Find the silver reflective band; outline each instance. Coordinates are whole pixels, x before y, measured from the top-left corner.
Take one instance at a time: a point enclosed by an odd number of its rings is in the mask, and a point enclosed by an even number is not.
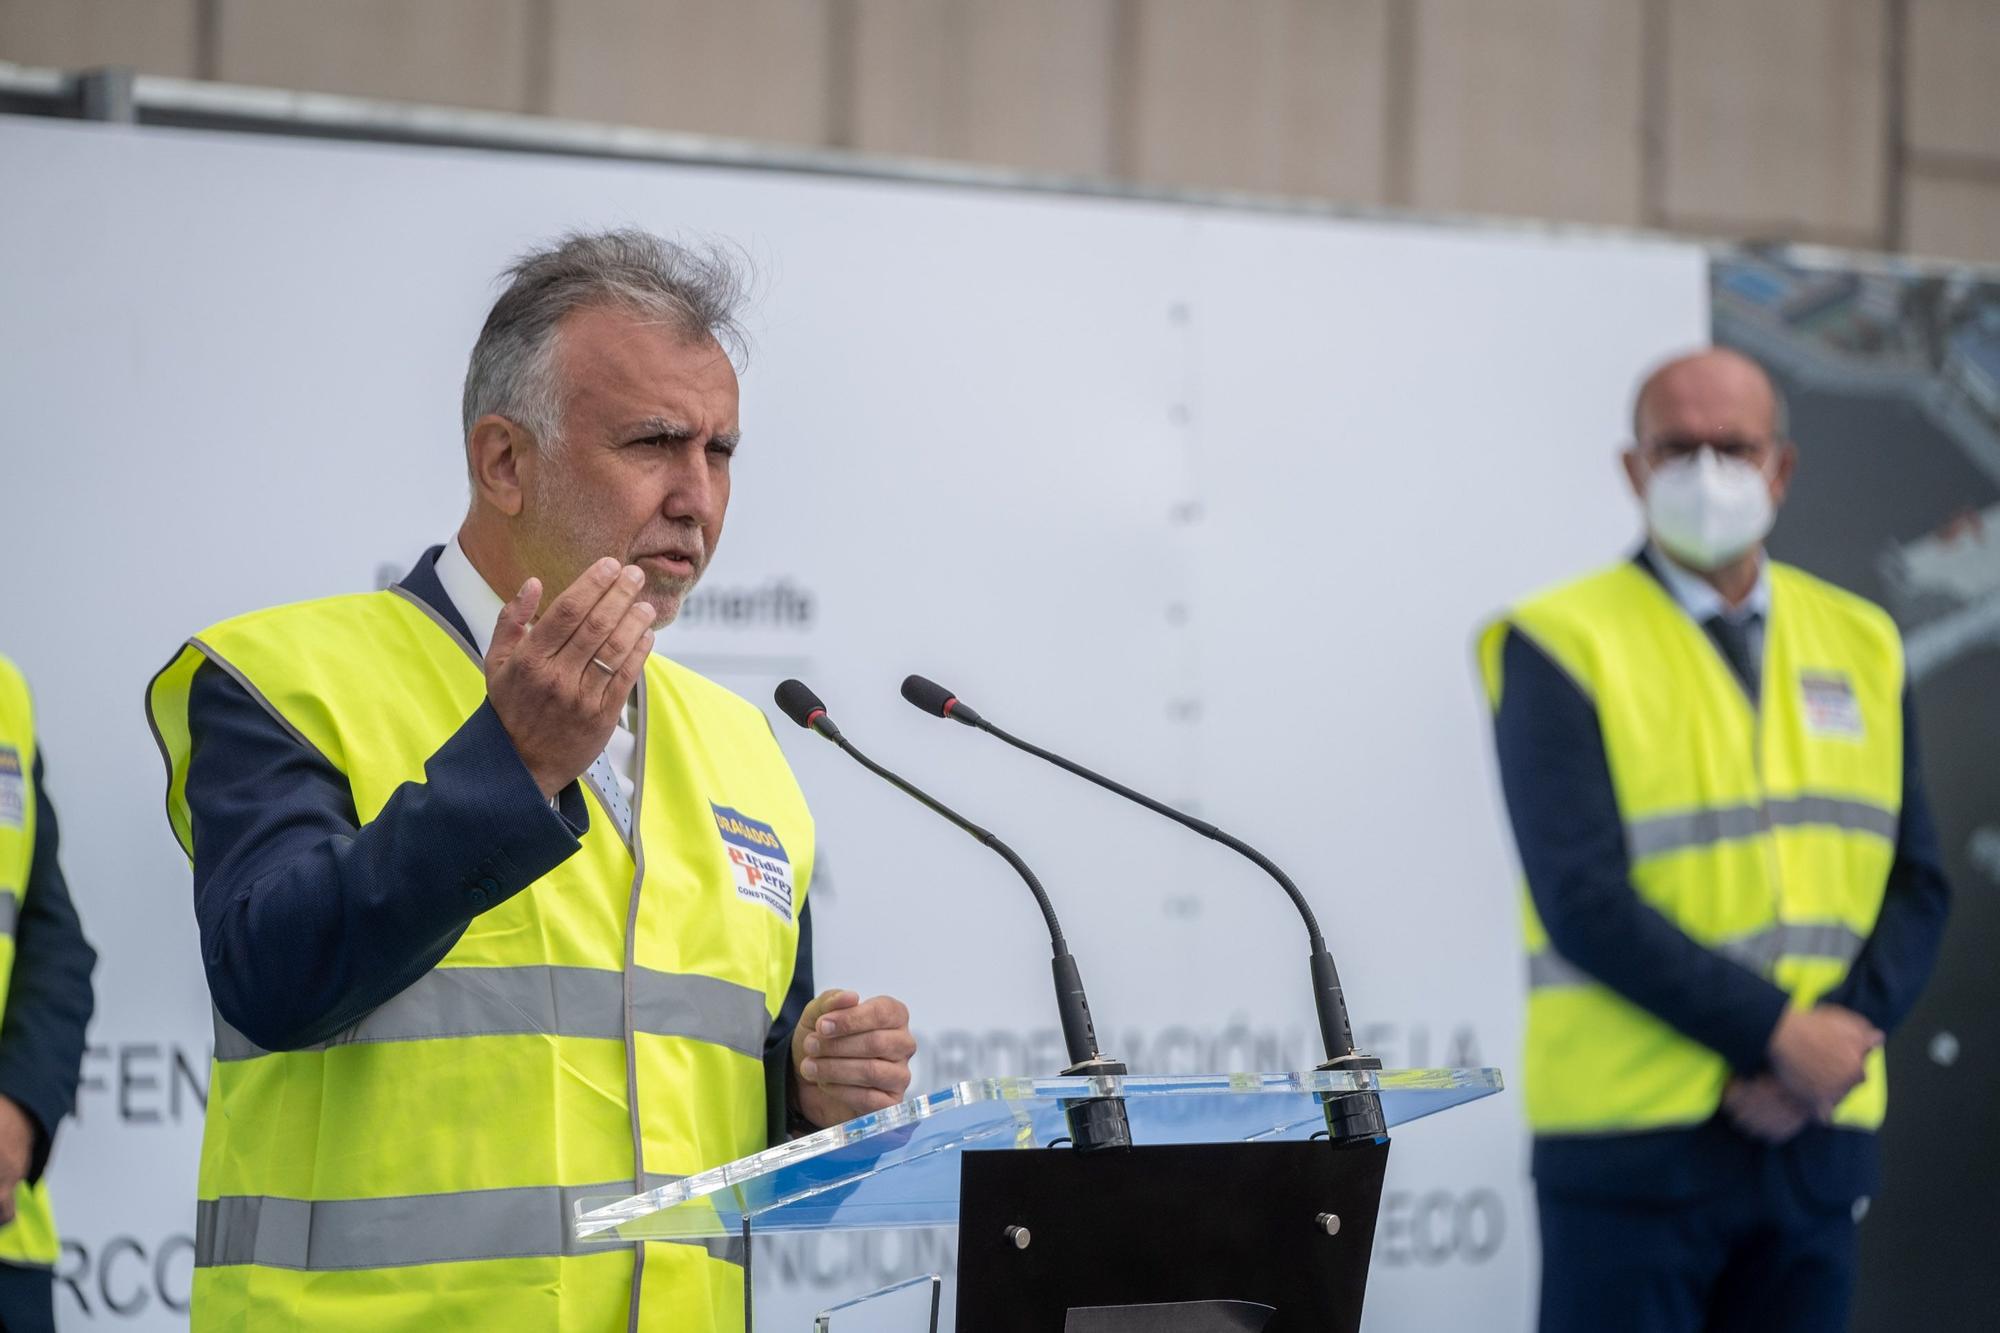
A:
[[[234,1196],[198,1201],[195,1266],[208,1268],[246,1264],[313,1272],[364,1270],[434,1264],[617,1253],[619,1248],[574,1240],[575,1206],[582,1198],[633,1189],[630,1180],[589,1186],[525,1187],[385,1198],[315,1201],[266,1196]],[[740,1265],[744,1261],[740,1236],[671,1242],[703,1246],[713,1258]],[[649,1189],[674,1178],[648,1176]]]
[[[1586,986],[1594,983],[1592,978],[1550,948],[1527,956],[1530,990],[1558,987]]]
[[[1868,802],[1825,796],[1803,796],[1766,801],[1762,806],[1751,804],[1715,807],[1629,821],[1625,828],[1629,855],[1636,859],[1757,836],[1768,828],[1822,826],[1872,834],[1892,841],[1897,834],[1898,812]]]
[[[12,892],[0,892],[0,936],[10,937],[15,935],[21,900]]]
[[[1758,973],[1768,975],[1780,960],[1788,957],[1822,959],[1851,963],[1857,956],[1864,942],[1863,937],[1843,923],[1784,923],[1751,934],[1717,943],[1714,950]]]
[[[1899,812],[1869,802],[1824,796],[1801,796],[1793,798],[1768,800],[1766,806],[1774,826],[1830,826],[1849,831],[1870,833],[1892,841],[1896,838],[1900,821]]]
[[[569,966],[536,965],[516,967],[438,967],[325,1043],[307,1048],[315,1051],[338,1045],[512,1035],[536,1035],[623,1040],[625,1001],[624,973]],[[764,993],[731,982],[703,975],[668,973],[642,967],[633,969],[632,1018],[635,1032],[701,1040],[759,1059],[770,1024]],[[215,1058],[222,1062],[269,1055],[216,1015]]]
[[[1653,817],[1626,823],[1627,854],[1635,860],[1727,841],[1753,837],[1765,831],[1764,813],[1755,806],[1735,806]]]
[[[1711,949],[1761,975],[1768,976],[1782,958],[1828,959],[1845,964],[1853,963],[1865,941],[1861,935],[1846,925],[1837,923],[1783,923],[1714,944]],[[1549,948],[1528,956],[1529,989],[1595,985],[1593,978]]]

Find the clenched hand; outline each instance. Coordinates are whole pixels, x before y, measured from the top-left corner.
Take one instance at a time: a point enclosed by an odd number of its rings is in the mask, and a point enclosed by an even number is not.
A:
[[[30,1167],[35,1137],[35,1125],[17,1103],[4,1096],[0,1096],[0,1225],[13,1222],[16,1211],[16,1193]]]
[[[1803,1103],[1821,1120],[1830,1116],[1836,1104],[1864,1079],[1866,1056],[1884,1042],[1884,1035],[1859,1014],[1838,1005],[1825,1004],[1811,1009],[1787,1009],[1769,1039],[1768,1050],[1773,1071],[1784,1088]]]
[[[1725,1089],[1722,1102],[1723,1112],[1744,1133],[1768,1143],[1781,1144],[1790,1140],[1814,1119],[1812,1108],[1792,1096],[1774,1076],[1767,1074],[1749,1078],[1732,1078]]]
[[[816,1126],[829,1127],[855,1117],[895,1105],[903,1099],[911,1080],[909,1063],[917,1048],[909,1029],[909,1010],[892,996],[863,1000],[855,991],[829,990],[816,997],[807,1007],[793,1035],[792,1050],[801,1113]]]

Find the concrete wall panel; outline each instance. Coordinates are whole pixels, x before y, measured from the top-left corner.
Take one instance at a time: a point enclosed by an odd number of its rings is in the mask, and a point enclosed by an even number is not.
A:
[[[222,81],[491,109],[524,110],[529,41],[528,0],[350,0],[335,6],[316,0],[217,0],[214,76]]]
[[[1641,0],[1515,0],[1500,6],[1486,0],[1417,0],[1412,202],[1418,208],[1632,224],[1641,222],[1642,66]]]
[[[199,72],[196,0],[0,0],[0,60],[19,64],[69,68],[109,65],[129,66],[149,73],[191,78]]]
[[[1907,138],[1913,149],[2000,158],[2000,4],[1990,0],[1913,0],[1909,7]]]
[[[1666,5],[1667,49],[1664,207],[1670,222],[1728,234],[1797,235],[1866,244],[1880,237],[1885,212],[1887,0],[1673,0]]]
[[[1906,196],[1906,226],[1907,248],[1911,253],[1932,257],[2000,263],[2000,175],[1991,180],[1976,180],[1912,178]]]
[[[554,115],[796,144],[821,144],[827,137],[831,6],[818,0],[737,0],[723,5],[694,0],[549,0],[552,6],[548,109]]]
[[[851,145],[865,150],[988,163],[1039,171],[1100,176],[1112,174],[1117,18],[1116,0],[860,0],[856,9]]]
[[[1151,0],[1135,6],[1128,157],[1125,173],[1143,182],[1317,196],[1349,203],[1380,203],[1386,198],[1389,0],[1237,0],[1223,5],[1202,0]]]

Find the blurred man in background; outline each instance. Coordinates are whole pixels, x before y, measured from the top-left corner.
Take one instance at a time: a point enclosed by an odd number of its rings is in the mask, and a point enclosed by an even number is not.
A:
[[[1886,1093],[1881,1045],[1917,999],[1938,952],[1949,896],[1921,783],[1899,634],[1878,607],[1765,557],[1763,542],[1798,464],[1777,392],[1760,367],[1733,352],[1710,350],[1665,363],[1640,388],[1625,467],[1649,534],[1637,556],[1521,604],[1486,629],[1479,643],[1503,786],[1525,878],[1530,997],[1524,1077],[1544,1252],[1540,1327],[1545,1331],[1840,1330],[1851,1299],[1856,1227],[1875,1189]]]
[[[91,977],[96,955],[84,937],[58,861],[58,825],[44,787],[44,765],[27,684],[12,662],[0,655],[0,1328],[14,1333],[53,1329],[51,1272],[61,1250],[42,1177],[59,1122],[74,1109],[87,1023],[94,1007]]]
[[[204,964],[219,1018],[198,1203],[193,1316],[197,1328],[741,1328],[744,1273],[739,1240],[578,1246],[570,1230],[580,1200],[626,1196],[761,1150],[775,1138],[895,1104],[907,1088],[913,1044],[900,1002],[813,990],[806,897],[815,839],[805,802],[760,710],[650,650],[709,561],[721,533],[740,430],[732,342],[740,279],[726,259],[630,231],[576,236],[518,261],[473,350],[462,408],[472,503],[460,530],[390,590],[258,611],[203,631],[155,679],[148,701],[169,767],[169,816],[192,861]]]

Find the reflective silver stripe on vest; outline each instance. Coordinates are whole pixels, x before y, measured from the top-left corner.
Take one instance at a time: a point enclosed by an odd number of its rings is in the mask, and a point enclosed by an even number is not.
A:
[[[20,899],[14,893],[0,893],[0,936],[10,937],[15,935],[20,906]]]
[[[1757,836],[1769,827],[1823,826],[1873,834],[1893,841],[1897,833],[1898,813],[1868,802],[1821,796],[1803,796],[1767,801],[1762,807],[1752,804],[1722,806],[1658,816],[1628,822],[1625,827],[1629,855],[1636,859]]]
[[[1711,949],[1761,975],[1769,976],[1781,959],[1796,958],[1835,961],[1851,965],[1865,942],[1862,936],[1843,923],[1783,923],[1714,944]],[[1528,956],[1529,989],[1590,986],[1595,980],[1550,948]]]
[[[516,967],[441,967],[432,970],[349,1028],[309,1051],[347,1044],[511,1035],[545,1035],[624,1040],[624,977],[619,971],[563,966],[535,965]],[[701,1040],[759,1059],[770,1024],[764,993],[725,980],[694,974],[674,974],[641,967],[635,969],[632,1002],[635,1032]],[[215,1058],[225,1062],[269,1054],[216,1016]]]
[[[1528,955],[1528,974],[1530,990],[1558,987],[1574,987],[1594,984],[1592,978],[1551,948]]]
[[[1715,946],[1716,951],[1761,974],[1768,975],[1782,958],[1829,960],[1851,965],[1865,942],[1861,935],[1842,923],[1785,923],[1744,936],[1722,942]]]
[[[575,1240],[576,1205],[584,1198],[631,1191],[630,1180],[590,1186],[524,1187],[384,1198],[316,1201],[267,1196],[232,1196],[198,1202],[195,1264],[207,1268],[248,1264],[311,1272],[366,1270],[432,1264],[618,1253],[620,1247]],[[663,1242],[702,1245],[713,1258],[742,1265],[744,1244],[738,1236]],[[647,1176],[649,1190],[676,1178]]]
[[[1766,806],[1774,826],[1829,826],[1849,831],[1870,833],[1892,842],[1898,835],[1899,813],[1865,801],[1821,796],[1801,796],[1767,801]]]

